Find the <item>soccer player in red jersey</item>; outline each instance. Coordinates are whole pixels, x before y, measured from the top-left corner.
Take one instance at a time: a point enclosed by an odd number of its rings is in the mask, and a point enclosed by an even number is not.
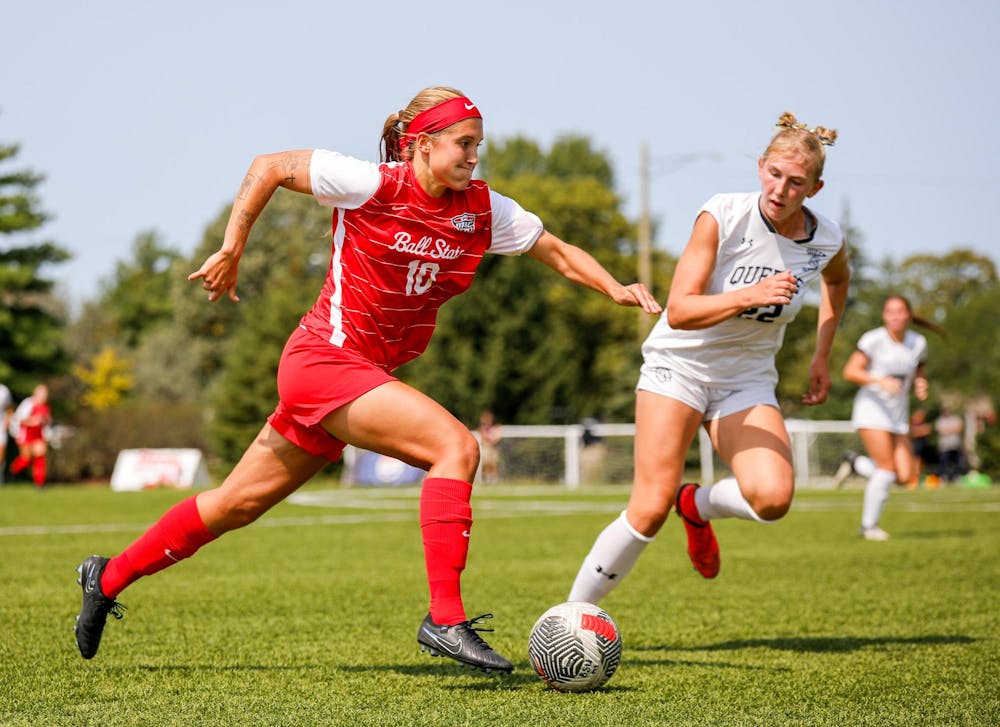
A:
[[[46,429],[51,423],[51,410],[48,401],[48,389],[43,383],[35,387],[31,396],[17,408],[24,413],[19,419],[19,428],[16,440],[19,446],[19,455],[11,462],[11,472],[16,475],[30,465],[33,483],[37,489],[44,487],[47,469],[47,448]]]
[[[387,117],[382,134],[383,164],[374,164],[323,150],[303,150],[257,156],[242,182],[221,246],[189,279],[201,283],[211,302],[225,296],[236,302],[238,264],[252,225],[278,186],[312,196],[332,210],[332,259],[322,291],[286,344],[278,370],[279,401],[273,414],[220,487],[196,494],[173,507],[143,535],[115,558],[89,557],[80,566],[83,603],[76,627],[77,642],[84,659],[95,655],[108,614],[121,618],[121,607],[115,599],[132,582],[190,556],[221,534],[251,523],[306,482],[328,462],[338,459],[346,443],[394,457],[427,470],[420,498],[419,513],[430,594],[430,608],[416,635],[421,647],[479,669],[510,672],[513,665],[479,637],[481,617],[466,618],[459,584],[468,551],[471,524],[471,485],[481,454],[474,436],[440,404],[395,378],[391,371],[422,353],[431,338],[440,305],[469,287],[484,253],[527,254],[573,281],[607,295],[616,303],[656,313],[661,309],[643,284],[621,285],[591,255],[544,230],[540,219],[472,177],[483,136],[483,121],[477,105],[455,89],[434,87],[422,90],[403,110]]]

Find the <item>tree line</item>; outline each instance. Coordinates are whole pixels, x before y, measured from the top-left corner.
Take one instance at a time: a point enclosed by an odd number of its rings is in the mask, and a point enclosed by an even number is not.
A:
[[[0,378],[20,399],[40,380],[50,384],[56,420],[73,431],[53,457],[54,475],[65,480],[108,477],[118,451],[128,447],[198,447],[220,464],[234,462],[276,404],[276,366],[286,338],[316,297],[329,264],[330,212],[305,196],[279,190],[255,225],[240,265],[240,304],[206,302],[202,289],[186,279],[220,245],[230,208],[221,209],[189,256],[181,253],[152,230],[137,234],[128,259],[119,262],[96,296],[71,316],[47,274],[70,254],[55,242],[28,240],[47,220],[38,192],[43,176],[16,167],[17,145],[0,145]],[[487,255],[470,290],[442,307],[435,336],[425,355],[401,368],[398,376],[438,400],[471,427],[486,408],[501,422],[523,424],[574,423],[591,416],[606,421],[631,421],[642,334],[636,311],[622,308],[555,275],[531,259]],[[927,407],[956,406],[985,401],[999,388],[1000,350],[990,324],[1000,302],[995,265],[990,259],[959,247],[943,255],[912,255],[897,262],[869,260],[861,233],[844,209],[841,220],[851,251],[853,275],[850,301],[833,353],[834,388],[829,403],[814,409],[800,404],[814,342],[817,308],[808,305],[788,329],[779,359],[779,399],[786,417],[849,419],[854,389],[838,375],[861,333],[880,324],[881,301],[890,293],[906,295],[916,310],[942,327],[945,336],[929,333],[930,355],[927,368],[934,395]],[[609,158],[582,136],[564,136],[546,148],[523,136],[491,144],[479,170],[490,185],[538,214],[553,233],[586,248],[621,281],[637,278],[636,224],[624,216]],[[1000,438],[994,425],[980,433],[983,470],[1000,480]],[[654,294],[664,303],[677,259],[661,249],[654,251]]]

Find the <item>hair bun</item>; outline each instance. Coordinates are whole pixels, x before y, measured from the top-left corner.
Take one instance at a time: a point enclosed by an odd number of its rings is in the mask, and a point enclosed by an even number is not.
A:
[[[821,144],[829,146],[834,145],[839,133],[835,130],[825,128],[825,127],[818,126],[810,131],[817,137]]]
[[[790,112],[786,111],[780,115],[775,128],[790,129],[804,129],[806,125],[798,122],[794,114]]]
[[[794,114],[788,111],[784,111],[780,116],[776,124],[775,128],[785,130],[802,130],[813,134],[822,145],[829,146],[833,146],[838,136],[838,131],[819,126],[809,129],[806,124],[799,122]]]

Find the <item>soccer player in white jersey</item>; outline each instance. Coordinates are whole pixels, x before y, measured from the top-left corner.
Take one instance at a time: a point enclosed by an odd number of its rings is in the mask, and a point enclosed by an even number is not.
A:
[[[4,475],[6,467],[6,449],[8,438],[8,432],[14,411],[13,404],[13,398],[9,389],[6,385],[0,383],[0,484],[4,484]]]
[[[852,471],[868,478],[864,492],[860,533],[866,540],[883,541],[890,537],[880,526],[881,516],[893,482],[907,483],[912,476],[913,458],[909,429],[909,397],[911,389],[920,401],[926,400],[929,391],[924,371],[928,344],[924,336],[908,328],[912,322],[937,330],[936,326],[914,314],[907,299],[894,294],[884,302],[882,316],[884,325],[863,334],[843,370],[844,379],[860,387],[855,399],[852,414],[852,424],[856,428],[868,455],[856,456],[849,453],[835,476],[835,486],[839,486]]]
[[[429,343],[440,304],[469,288],[483,253],[528,254],[575,282],[607,295],[616,303],[658,313],[661,309],[643,284],[621,285],[591,255],[544,230],[540,219],[472,178],[483,136],[483,119],[475,103],[454,88],[424,88],[403,110],[388,117],[382,132],[384,164],[375,164],[317,149],[261,155],[253,162],[237,195],[221,247],[188,279],[200,281],[210,301],[236,297],[238,263],[253,224],[278,186],[309,195],[332,210],[333,242],[330,267],[320,296],[286,343],[278,371],[279,403],[260,433],[220,487],[200,493],[174,506],[150,529],[115,558],[89,557],[80,566],[83,602],[76,629],[78,646],[84,659],[95,655],[109,613],[120,619],[119,593],[129,584],[194,554],[200,547],[228,531],[250,524],[340,455],[346,443],[395,457],[429,471],[421,491],[419,513],[430,594],[429,610],[416,635],[421,646],[482,670],[510,671],[513,665],[481,639],[480,617],[466,618],[459,578],[465,567],[471,527],[471,484],[481,456],[474,436],[441,405],[395,378],[391,371],[420,354]]]
[[[666,310],[643,345],[644,360],[637,387],[634,483],[627,509],[600,534],[582,564],[568,598],[596,603],[622,581],[675,507],[687,531],[689,558],[703,577],[714,578],[720,570],[720,555],[710,520],[735,517],[760,522],[773,522],[788,512],[794,489],[790,442],[774,391],[777,378],[775,359],[786,326],[802,307],[805,285],[817,278],[821,280],[817,339],[804,402],[811,405],[825,402],[830,386],[828,354],[846,301],[850,273],[839,225],[803,205],[823,187],[824,145],[834,142],[837,132],[820,127],[809,131],[787,112],[778,120],[780,129],[758,161],[760,193],[715,195],[702,208],[675,270]],[[705,426],[716,450],[734,474],[710,486],[682,485],[685,456],[700,426]]]

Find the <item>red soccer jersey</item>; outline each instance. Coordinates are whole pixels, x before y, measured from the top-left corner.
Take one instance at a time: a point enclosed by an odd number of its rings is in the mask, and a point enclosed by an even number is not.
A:
[[[475,180],[463,192],[448,191],[440,198],[431,197],[418,185],[411,164],[382,164],[378,168],[379,179],[375,192],[357,207],[335,206],[333,214],[333,245],[331,262],[322,291],[313,307],[300,321],[303,327],[337,346],[357,351],[372,362],[390,371],[423,353],[430,340],[441,304],[470,287],[479,263],[492,242],[494,222],[490,191],[484,182]],[[321,180],[314,183],[314,192],[318,197]],[[314,156],[314,166],[323,162]]]
[[[33,404],[27,418],[40,418],[40,422],[32,425],[21,424],[21,442],[44,441],[44,429],[50,419],[51,410],[48,404],[40,404]]]

